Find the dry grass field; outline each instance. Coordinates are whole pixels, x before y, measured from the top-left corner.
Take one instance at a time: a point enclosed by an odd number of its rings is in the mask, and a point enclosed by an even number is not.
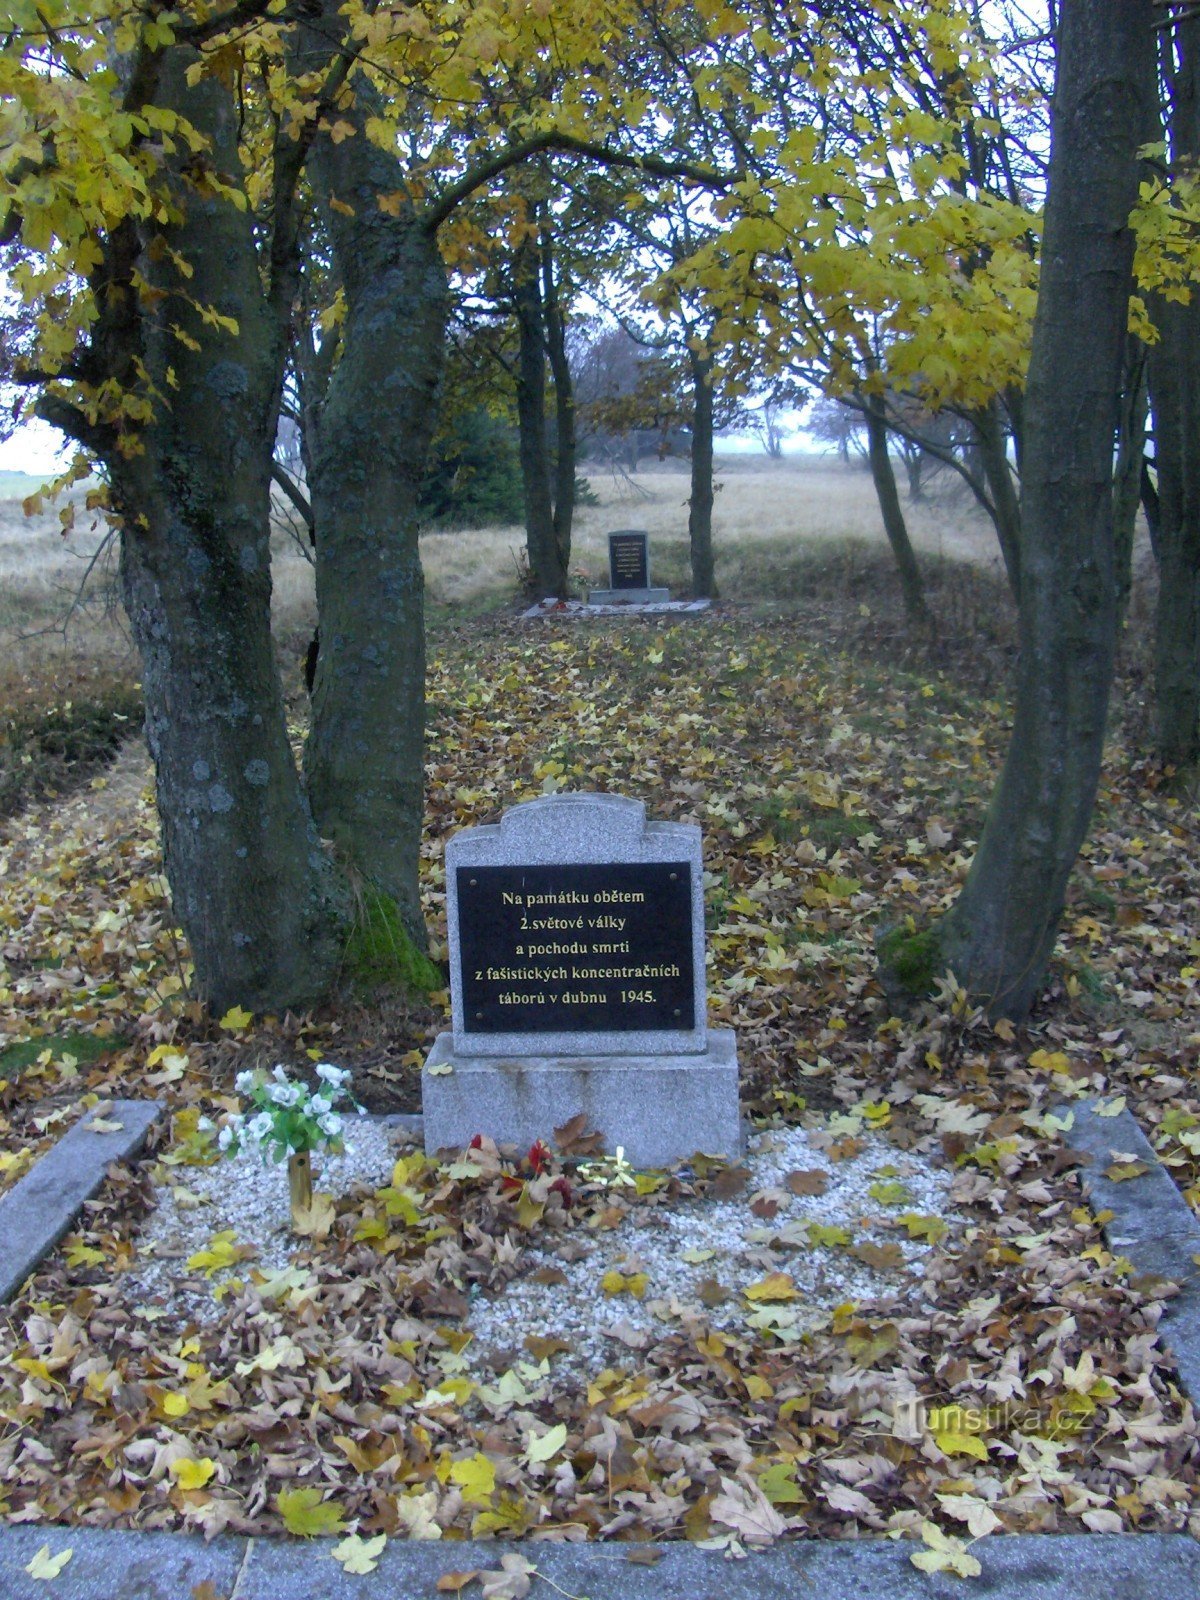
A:
[[[19,497],[35,486],[4,473],[0,478],[0,813],[12,807],[44,755],[46,717],[54,718],[50,786],[94,747],[102,757],[125,718],[136,717],[138,668],[118,598],[116,547],[99,516],[85,507],[86,485],[34,517],[25,517]],[[751,608],[818,610],[848,644],[906,640],[898,588],[869,475],[860,464],[798,455],[775,463],[762,455],[718,456],[714,524],[718,581],[724,602]],[[923,559],[938,629],[922,646],[995,661],[979,670],[1002,672],[1011,654],[1012,616],[991,525],[959,481],[943,474],[916,503],[902,496],[913,542]],[[680,595],[688,593],[688,464],[671,460],[646,462],[634,476],[584,463],[595,503],[577,514],[572,569],[578,588],[606,583],[608,530],[644,527],[651,536],[651,578]],[[522,601],[523,528],[514,526],[431,532],[421,538],[432,632]],[[313,568],[281,519],[274,541],[274,611],[280,663],[289,691],[298,690],[300,665],[315,619]],[[59,511],[68,502],[76,508],[74,526],[64,534]]]
[[[800,456],[773,463],[764,456],[730,455],[719,459],[714,526],[721,591],[731,600],[785,599],[798,592],[814,552],[883,546],[883,535],[871,482],[861,465]],[[127,642],[116,602],[115,551],[105,550],[87,578],[84,606],[73,615],[65,639],[54,632],[70,608],[106,531],[99,517],[83,510],[84,489],[73,491],[77,523],[68,535],[61,531],[57,506],[28,519],[18,499],[0,500],[0,640],[7,672],[100,656],[114,664],[127,656]],[[581,508],[576,519],[573,566],[581,584],[606,581],[606,531],[622,527],[645,528],[651,535],[652,576],[681,593],[687,586],[688,464],[669,460],[644,463],[635,475],[621,476],[585,463],[589,484],[600,504]],[[524,541],[523,528],[512,526],[428,533],[421,544],[431,606],[474,611],[505,603],[516,595]],[[957,483],[937,481],[923,501],[904,505],[915,545],[926,554],[1000,571],[995,538],[985,516]],[[281,531],[275,542],[275,606],[277,623],[284,637],[309,627],[315,615],[312,568],[293,540]]]

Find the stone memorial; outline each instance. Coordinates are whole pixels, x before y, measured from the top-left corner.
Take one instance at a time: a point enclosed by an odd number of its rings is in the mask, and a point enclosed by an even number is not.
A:
[[[644,530],[627,529],[608,533],[610,588],[589,590],[588,605],[637,604],[663,604],[670,600],[670,589],[651,587],[649,571],[648,535]]]
[[[495,825],[465,829],[446,843],[446,875],[453,1031],[439,1035],[422,1073],[425,1149],[464,1147],[478,1132],[524,1148],[581,1113],[611,1151],[620,1146],[635,1165],[656,1166],[700,1152],[731,1157],[740,1151],[736,1042],[732,1031],[707,1028],[700,828],[691,824],[647,822],[641,801],[605,794],[567,794],[515,806]]]

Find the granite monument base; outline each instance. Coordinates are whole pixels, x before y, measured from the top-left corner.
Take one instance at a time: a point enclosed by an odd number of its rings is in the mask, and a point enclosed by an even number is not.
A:
[[[647,587],[643,588],[597,589],[588,591],[587,600],[588,605],[639,605],[664,603],[670,601],[670,589],[663,587]]]
[[[428,1057],[422,1077],[425,1151],[465,1148],[477,1133],[525,1149],[539,1138],[551,1142],[554,1130],[583,1112],[589,1129],[601,1133],[606,1152],[620,1147],[635,1167],[661,1167],[699,1152],[734,1159],[741,1153],[736,1042],[733,1030],[709,1030],[705,1052],[690,1055],[522,1056],[471,1057],[454,1054],[452,1033],[441,1033]]]

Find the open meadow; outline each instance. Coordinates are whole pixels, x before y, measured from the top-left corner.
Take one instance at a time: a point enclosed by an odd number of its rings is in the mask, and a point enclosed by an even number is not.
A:
[[[1027,1027],[990,1026],[947,986],[906,1020],[892,1017],[873,977],[876,929],[936,913],[963,882],[1006,738],[1012,615],[982,521],[961,500],[941,493],[911,511],[942,632],[909,638],[863,475],[830,464],[722,463],[718,529],[723,605],[702,618],[519,622],[511,529],[426,537],[431,609],[424,902],[436,959],[446,958],[444,841],[537,794],[591,788],[641,798],[651,816],[703,829],[710,1019],[736,1032],[754,1144],[746,1165],[698,1161],[621,1186],[565,1148],[524,1160],[486,1145],[449,1169],[373,1133],[339,1177],[316,1235],[290,1242],[273,1220],[287,1187],[277,1170],[234,1185],[204,1121],[233,1109],[238,1071],[327,1058],[353,1070],[356,1092],[373,1111],[417,1111],[423,1057],[446,1016],[446,998],[381,995],[349,970],[341,1003],[304,1016],[208,1018],[187,996],[188,957],[164,894],[148,762],[136,737],[136,676],[103,562],[66,637],[15,638],[53,619],[95,549],[84,514],[69,537],[7,512],[2,531],[9,812],[0,830],[0,1185],[12,1185],[80,1110],[153,1093],[169,1107],[147,1160],[121,1174],[19,1295],[0,1339],[0,1486],[9,1515],[101,1525],[397,1535],[746,1539],[919,1530],[934,1513],[984,1532],[1197,1528],[1196,1423],[1155,1333],[1163,1286],[1131,1275],[1081,1198],[1068,1148],[1073,1099],[1132,1108],[1193,1206],[1200,1205],[1196,904],[1196,818],[1148,784],[1140,755],[1142,656],[1127,649],[1096,821],[1076,874],[1047,993]],[[598,580],[607,527],[647,526],[658,578],[683,586],[684,473],[667,463],[624,485],[592,480],[603,502],[582,515],[576,565]],[[297,667],[312,620],[308,565],[280,536],[277,593],[281,660],[299,738],[306,710]],[[930,1401],[925,1444],[896,1440],[880,1420],[914,1392]]]

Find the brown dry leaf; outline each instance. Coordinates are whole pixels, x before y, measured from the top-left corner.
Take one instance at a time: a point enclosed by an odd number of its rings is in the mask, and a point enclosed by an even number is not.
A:
[[[521,1600],[529,1593],[532,1576],[537,1572],[535,1565],[519,1554],[506,1554],[501,1559],[500,1569],[482,1570],[478,1573],[482,1586],[482,1600]]]
[[[471,1583],[481,1576],[479,1568],[463,1571],[450,1571],[440,1576],[436,1583],[436,1590],[441,1593],[459,1593]]]
[[[664,1552],[659,1546],[635,1546],[627,1552],[626,1559],[629,1564],[640,1566],[652,1567],[660,1561]]]
[[[732,1166],[721,1171],[713,1181],[712,1192],[717,1200],[728,1200],[740,1193],[748,1184],[750,1177],[749,1169],[742,1166]]]
[[[905,1261],[904,1255],[898,1244],[889,1242],[881,1245],[866,1241],[851,1247],[851,1254],[869,1266],[877,1270],[890,1270],[902,1267]]]
[[[569,1352],[572,1347],[568,1342],[556,1337],[531,1334],[525,1337],[524,1346],[538,1361],[548,1359],[557,1354]]]
[[[336,1218],[336,1210],[332,1196],[324,1193],[314,1193],[310,1207],[298,1209],[293,1215],[292,1220],[293,1231],[297,1234],[319,1240],[327,1238]]]
[[[748,1545],[767,1546],[787,1531],[787,1524],[759,1489],[729,1478],[721,1478],[721,1493],[713,1499],[710,1510],[713,1520],[733,1529]]]
[[[793,1171],[787,1174],[784,1181],[787,1188],[794,1196],[817,1196],[825,1193],[828,1187],[828,1175],[823,1169],[803,1169]]]
[[[603,1134],[595,1131],[589,1132],[587,1118],[584,1113],[580,1113],[564,1124],[554,1129],[554,1141],[562,1155],[579,1156],[590,1156],[602,1154],[603,1149]]]

